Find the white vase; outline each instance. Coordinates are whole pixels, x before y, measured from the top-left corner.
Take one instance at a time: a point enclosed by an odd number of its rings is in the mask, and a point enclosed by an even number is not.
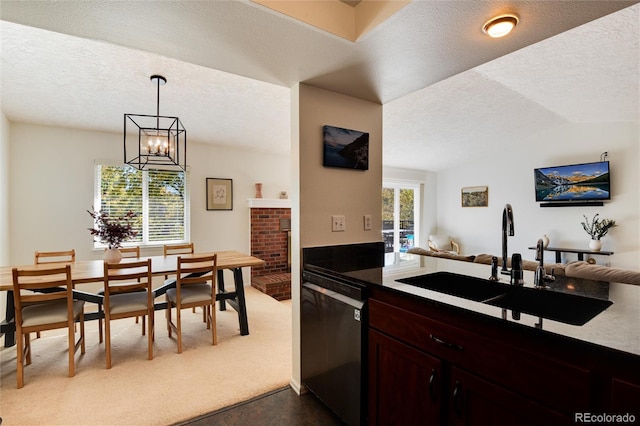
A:
[[[107,262],[108,263],[118,263],[120,262],[122,258],[122,254],[119,249],[106,249],[103,255],[103,260]]]
[[[543,242],[543,247],[546,249],[548,246],[550,241],[548,236],[545,233],[542,238]]]
[[[589,247],[591,251],[598,252],[600,251],[602,247],[602,243],[600,240],[596,240],[592,239],[589,244]]]

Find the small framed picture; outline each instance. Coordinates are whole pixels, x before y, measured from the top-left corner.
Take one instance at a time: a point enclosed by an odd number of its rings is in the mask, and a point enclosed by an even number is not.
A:
[[[206,189],[207,195],[206,210],[233,210],[233,192],[232,179],[210,178],[206,178]]]
[[[488,207],[488,186],[477,186],[475,187],[463,187],[461,193],[461,207]]]

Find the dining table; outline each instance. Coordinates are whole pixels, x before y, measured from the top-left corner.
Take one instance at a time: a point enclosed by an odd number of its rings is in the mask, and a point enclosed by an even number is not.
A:
[[[217,254],[217,287],[216,300],[220,302],[220,310],[225,311],[227,303],[237,311],[241,335],[248,335],[249,331],[242,268],[264,266],[265,260],[237,251],[236,250],[201,253],[160,256],[152,256],[136,258],[122,258],[121,263],[151,259],[152,276],[160,276],[175,275],[177,271],[178,257],[193,257]],[[71,269],[71,277],[74,288],[74,298],[103,306],[103,296],[99,294],[83,291],[82,284],[104,282],[104,260],[84,260],[70,263]],[[0,291],[7,291],[7,300],[4,320],[0,324],[0,331],[5,335],[5,347],[15,346],[15,308],[13,294],[13,285],[12,272],[13,268],[33,270],[52,268],[52,263],[0,267]],[[175,286],[175,280],[168,279],[160,286],[154,289],[154,298],[161,296],[169,289]],[[233,273],[234,287],[232,291],[226,289],[224,281],[224,270],[229,270]],[[85,320],[93,320],[105,317],[104,313],[98,311],[85,314]],[[166,309],[167,303],[156,301],[155,310]]]

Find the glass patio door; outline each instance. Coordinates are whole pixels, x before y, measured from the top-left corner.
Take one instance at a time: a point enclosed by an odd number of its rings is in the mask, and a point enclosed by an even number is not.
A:
[[[385,244],[385,253],[400,252],[405,252],[410,248],[414,247],[415,243],[415,238],[418,233],[418,225],[416,220],[419,216],[419,184],[414,184],[398,182],[397,183],[385,181],[382,188],[383,210],[382,214],[383,224],[383,240]]]

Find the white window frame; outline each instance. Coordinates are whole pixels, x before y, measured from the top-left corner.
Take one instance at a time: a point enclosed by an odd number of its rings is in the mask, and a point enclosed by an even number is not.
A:
[[[184,219],[184,238],[179,240],[154,241],[150,242],[148,239],[149,235],[149,223],[148,216],[149,212],[148,185],[148,174],[147,170],[142,170],[142,191],[143,195],[142,206],[143,210],[142,214],[143,240],[141,241],[123,242],[123,246],[157,247],[166,244],[175,244],[186,243],[190,241],[190,174],[188,168],[185,172]],[[118,167],[131,167],[122,164],[103,160],[94,162],[94,205],[97,209],[101,204],[101,166]],[[102,249],[107,247],[107,245],[95,240],[93,244],[94,249]]]
[[[410,189],[414,191],[414,247],[417,246],[416,241],[419,237],[420,231],[422,196],[422,182],[390,179],[384,179],[382,187],[394,189],[394,227],[393,231],[394,237],[394,241],[393,245],[394,249],[393,253],[399,253],[400,249],[400,211],[399,207],[400,203],[400,189]],[[383,229],[383,241],[385,231]]]

